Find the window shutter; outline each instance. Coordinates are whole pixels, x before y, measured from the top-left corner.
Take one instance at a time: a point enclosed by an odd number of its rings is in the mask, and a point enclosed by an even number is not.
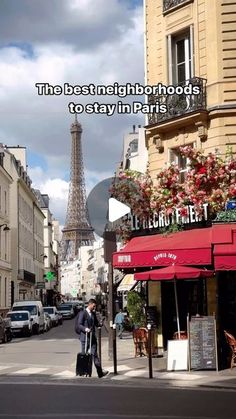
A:
[[[174,150],[173,149],[169,149],[169,163],[176,163],[176,154]]]
[[[190,25],[190,78],[194,77],[195,70],[194,65],[194,26],[192,25]]]
[[[168,81],[169,85],[173,84],[173,68],[172,51],[172,39],[171,35],[168,35],[167,38],[167,45],[168,63]]]

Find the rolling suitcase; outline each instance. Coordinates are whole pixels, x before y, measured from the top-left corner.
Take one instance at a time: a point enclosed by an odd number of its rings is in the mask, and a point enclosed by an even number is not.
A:
[[[92,340],[92,333],[90,333],[90,340],[89,349],[87,348],[88,338],[88,333],[86,333],[85,348],[85,353],[79,353],[77,354],[76,371],[76,376],[87,376],[91,377],[92,373],[92,356],[91,352]]]

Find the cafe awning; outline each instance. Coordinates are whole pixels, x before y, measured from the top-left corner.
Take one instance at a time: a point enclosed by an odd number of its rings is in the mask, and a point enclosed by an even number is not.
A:
[[[236,270],[236,224],[229,224],[227,225],[224,224],[220,225],[213,225],[213,233],[214,253],[213,251],[214,257],[214,262],[215,270],[219,271],[222,270]]]
[[[193,279],[210,277],[214,275],[214,271],[190,267],[175,265],[173,265],[158,269],[141,272],[133,274],[136,280],[145,280],[143,281],[150,280],[163,281],[177,279]]]
[[[200,229],[196,229],[167,234],[166,236],[160,234],[143,236],[134,238],[120,251],[113,254],[113,267],[120,269],[124,268],[145,267],[166,266],[171,265],[174,263],[180,265],[211,265],[212,261],[212,228],[204,228]]]
[[[117,290],[119,292],[129,291],[136,285],[137,281],[135,280],[134,279],[134,275],[132,274],[129,274],[125,275],[118,287]]]

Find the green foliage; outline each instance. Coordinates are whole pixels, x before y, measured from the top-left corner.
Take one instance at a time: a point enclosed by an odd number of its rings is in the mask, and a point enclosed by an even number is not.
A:
[[[219,222],[236,222],[236,210],[226,210],[224,211],[218,212],[216,217],[214,221]]]
[[[141,327],[145,325],[145,319],[144,308],[145,302],[144,298],[142,298],[138,292],[134,291],[130,291],[128,292],[127,301],[127,308],[132,321],[135,326]]]
[[[182,231],[183,229],[184,228],[180,225],[175,223],[176,224],[169,225],[168,227],[160,228],[160,231],[162,235],[167,236],[168,234],[175,233],[179,231]]]

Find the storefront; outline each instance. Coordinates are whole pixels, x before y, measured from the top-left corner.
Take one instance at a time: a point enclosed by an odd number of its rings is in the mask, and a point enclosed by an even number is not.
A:
[[[211,227],[188,230],[164,235],[158,234],[135,237],[120,251],[113,254],[113,267],[120,269],[125,273],[141,272],[160,268],[171,265],[196,267],[216,272],[211,277],[198,279],[188,278],[177,281],[177,288],[180,326],[181,330],[186,330],[186,323],[187,315],[216,315],[220,338],[223,329],[229,330],[236,335],[236,223],[230,224],[215,224]],[[157,307],[160,317],[160,324],[158,328],[158,346],[165,349],[167,340],[172,338],[174,333],[177,329],[176,320],[175,299],[173,281],[147,281],[148,295],[148,305]]]

